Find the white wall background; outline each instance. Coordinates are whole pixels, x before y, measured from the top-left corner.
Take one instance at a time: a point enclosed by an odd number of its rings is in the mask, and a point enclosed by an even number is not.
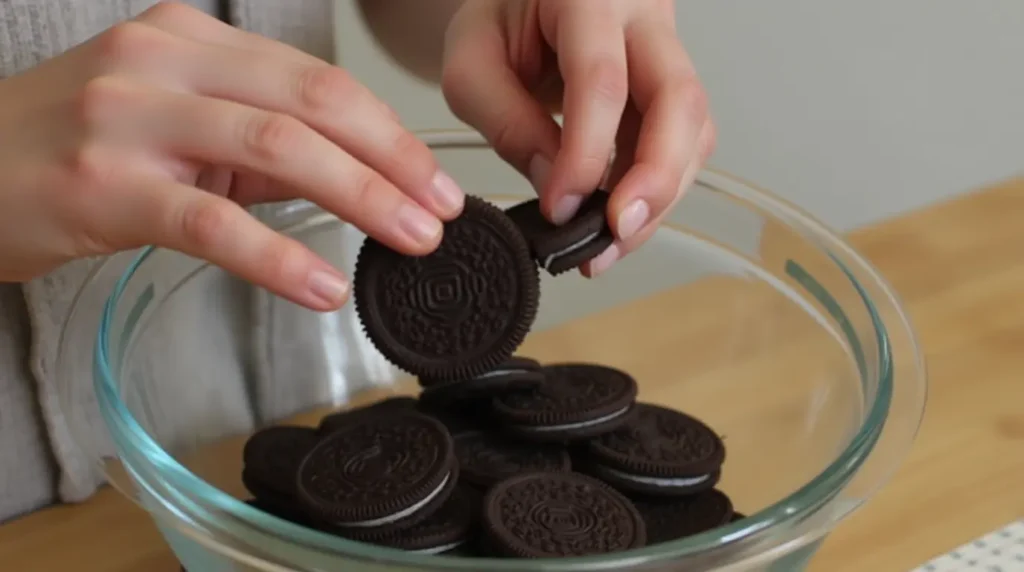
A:
[[[842,230],[887,217],[1024,172],[1024,0],[679,0],[679,31],[702,73],[720,130],[719,147],[712,164],[779,193]],[[438,92],[399,69],[375,46],[350,0],[338,0],[339,61],[397,109],[409,126],[416,129],[457,127]]]

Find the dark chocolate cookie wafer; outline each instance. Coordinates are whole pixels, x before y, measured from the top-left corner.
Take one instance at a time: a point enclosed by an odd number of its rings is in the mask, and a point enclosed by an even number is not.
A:
[[[724,443],[712,429],[694,417],[664,407],[642,403],[636,405],[636,414],[630,422],[613,432],[596,437],[587,443],[587,471],[622,490],[640,493],[671,496],[693,493],[709,489],[717,483],[725,456]]]
[[[471,378],[463,379],[442,379],[420,378],[419,383],[424,389],[420,397],[421,401],[430,401],[438,403],[449,403],[461,400],[492,396],[505,391],[531,389],[540,385],[544,379],[544,374],[540,363],[530,358],[513,356],[494,369]]]
[[[497,434],[484,432],[470,432],[455,437],[455,454],[460,466],[460,479],[485,491],[498,482],[524,472],[565,472],[571,470],[571,462],[569,454],[564,448],[558,445],[531,443],[509,439]]]
[[[503,210],[476,197],[467,197],[463,213],[456,219],[445,224],[443,239],[436,251],[424,256],[405,256],[372,239],[367,239],[358,255],[354,277],[355,308],[367,335],[379,351],[396,366],[414,375],[438,379],[465,379],[491,371],[512,356],[527,334],[535,318],[539,299],[539,275],[525,238]]]
[[[387,414],[367,416],[358,423],[345,424],[324,438],[307,456],[299,468],[297,482],[298,499],[309,514],[321,522],[336,528],[384,534],[410,527],[427,518],[448,499],[457,482],[458,466],[455,460],[451,436],[441,423],[423,414],[393,411]]]
[[[575,473],[525,473],[505,480],[494,486],[484,499],[484,530],[487,547],[504,556],[531,558],[566,557],[604,554],[644,547],[646,540],[645,525],[641,516],[630,500],[600,481]]]
[[[254,498],[246,501],[246,504],[263,512],[284,520],[303,526],[310,527],[311,524],[307,516],[298,508],[294,502],[287,504],[282,504],[274,501],[261,498]]]
[[[295,478],[300,464],[307,453],[316,445],[318,438],[316,431],[309,427],[289,426],[273,426],[258,431],[249,438],[243,448],[243,465],[242,482],[251,494],[262,500],[288,506],[294,503],[295,491]]]
[[[451,552],[463,545],[472,543],[482,511],[482,494],[470,488],[459,486],[442,506],[429,517],[412,527],[399,531],[382,534],[372,531],[364,533],[359,530],[349,530],[346,536],[351,539],[423,554],[439,554]]]
[[[730,499],[723,493],[714,488],[692,496],[670,499],[662,497],[632,497],[632,501],[644,519],[649,545],[676,540],[710,530],[728,524],[733,514],[733,507]]]
[[[729,522],[731,523],[739,521],[744,519],[748,517],[744,514],[739,512],[734,512]]]
[[[364,415],[395,410],[400,411],[415,411],[417,404],[416,398],[409,396],[394,396],[357,408],[330,414],[321,419],[317,432],[321,435],[329,434],[339,427],[344,425],[354,420],[358,420]]]
[[[494,398],[493,404],[495,416],[504,424],[505,430],[523,439],[539,441],[565,441],[585,439],[613,431],[630,420],[637,392],[636,380],[624,372],[610,367],[591,364],[558,364],[544,367],[545,381],[536,390],[505,393]]]
[[[607,220],[606,213],[609,193],[598,189],[583,202],[574,218],[560,226],[553,225],[541,214],[539,199],[533,199],[511,207],[506,212],[516,223],[530,242],[531,250],[541,267],[554,276],[577,267],[604,252],[615,240]]]

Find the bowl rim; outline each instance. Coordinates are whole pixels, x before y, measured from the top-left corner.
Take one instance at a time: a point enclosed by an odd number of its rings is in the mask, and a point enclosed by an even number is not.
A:
[[[525,562],[496,559],[431,556],[425,561],[423,555],[351,541],[284,521],[255,509],[195,475],[158,444],[137,421],[119,395],[117,378],[110,365],[108,345],[116,308],[137,269],[157,250],[154,246],[143,249],[122,273],[103,307],[93,353],[95,371],[94,387],[105,424],[119,446],[134,449],[158,474],[163,484],[201,500],[204,511],[218,512],[258,531],[284,538],[332,556],[405,566],[421,566],[439,570],[479,570],[481,566],[493,571],[552,570],[565,571],[618,568],[701,555],[707,550],[753,538],[760,533],[802,520],[826,504],[845,487],[868,458],[882,434],[894,395],[893,360],[887,328],[868,292],[842,260],[822,244],[817,244],[848,277],[870,317],[878,352],[876,395],[862,418],[861,425],[845,447],[822,472],[784,498],[739,521],[686,538],[613,554],[562,559],[538,559]],[[696,180],[715,191],[739,197],[762,208],[786,223],[825,239],[868,273],[889,300],[900,307],[887,284],[874,272],[871,265],[826,226],[790,203],[737,177],[705,167]],[[426,142],[433,148],[487,148],[483,139],[468,132],[443,130],[424,133]],[[778,540],[773,545],[791,542],[793,538]],[[816,540],[808,535],[802,545]],[[136,478],[142,477],[139,471],[132,471]]]

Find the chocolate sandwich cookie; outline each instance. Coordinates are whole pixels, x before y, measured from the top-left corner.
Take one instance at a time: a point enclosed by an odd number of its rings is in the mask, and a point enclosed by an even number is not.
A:
[[[466,379],[491,371],[510,358],[525,338],[535,318],[539,300],[539,275],[526,240],[513,222],[501,209],[471,195],[466,198],[463,214],[445,225],[441,243],[435,251],[425,256],[405,256],[372,239],[367,239],[357,257],[353,288],[356,310],[367,336],[384,357],[401,369],[416,376],[435,379]]]
[[[630,500],[600,481],[575,473],[557,473],[525,473],[505,480],[494,486],[484,499],[484,531],[487,548],[502,556],[529,558],[547,558],[581,556],[611,553],[643,547],[646,541],[645,523]]]
[[[528,391],[508,392],[495,397],[493,401],[494,414],[508,432],[524,439],[536,441],[567,441],[585,439],[613,431],[631,419],[638,386],[632,377],[618,369],[592,364],[558,364],[544,367],[545,380],[538,388]]]
[[[490,396],[504,391],[530,389],[538,386],[545,380],[540,362],[530,358],[513,356],[492,370],[467,379],[420,378],[419,383],[424,388],[419,399],[439,403],[447,403]]]
[[[554,276],[577,267],[604,252],[615,241],[606,214],[609,193],[598,189],[583,202],[573,219],[559,226],[550,223],[541,213],[539,199],[533,199],[511,207],[506,211],[519,227],[530,243],[532,252],[539,265]]]
[[[253,498],[244,502],[252,507],[263,512],[298,525],[310,527],[311,523],[304,513],[296,506],[294,502],[287,504],[281,504],[271,500],[257,498]]]
[[[481,432],[470,432],[455,437],[455,454],[460,466],[460,480],[486,491],[497,482],[524,472],[567,472],[572,468],[569,453],[562,447],[557,445],[532,443],[512,440],[493,433]]]
[[[625,491],[648,494],[669,496],[691,494],[712,488],[719,480],[720,470],[725,458],[725,447],[719,436],[709,427],[695,418],[680,412],[659,406],[641,403],[636,405],[636,415],[620,429],[594,438],[586,444],[587,458],[587,472]]]
[[[632,497],[632,501],[644,519],[649,545],[680,539],[707,531],[728,524],[733,514],[733,507],[729,497],[715,488],[692,496],[669,499],[662,497]]]
[[[744,519],[748,517],[744,514],[739,512],[734,512],[729,522],[733,523]]]
[[[339,427],[354,420],[358,420],[362,415],[393,411],[414,411],[417,405],[417,400],[410,396],[395,396],[383,399],[370,404],[352,409],[331,414],[322,418],[317,431],[321,435],[329,434]]]
[[[273,426],[257,431],[248,439],[243,448],[243,464],[242,481],[247,490],[259,499],[280,506],[290,506],[294,504],[295,492],[295,478],[298,468],[306,454],[316,445],[318,438],[316,431],[309,427],[289,426]]]
[[[304,509],[317,521],[334,528],[353,531],[357,534],[386,534],[411,527],[427,518],[448,500],[457,483],[458,473],[451,436],[439,421],[418,413],[393,411],[386,414],[366,416],[357,423],[344,424],[322,439],[300,464],[297,479],[297,496]]]
[[[482,511],[482,493],[459,485],[454,491],[447,501],[430,516],[414,526],[400,531],[393,531],[382,534],[372,530],[368,531],[350,529],[346,535],[350,539],[422,554],[446,554],[472,542]]]

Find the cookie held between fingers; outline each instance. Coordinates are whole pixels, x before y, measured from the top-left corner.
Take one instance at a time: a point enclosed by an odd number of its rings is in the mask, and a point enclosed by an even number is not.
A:
[[[539,265],[552,275],[558,275],[579,266],[603,253],[615,241],[606,216],[609,194],[602,190],[597,190],[584,200],[573,218],[558,227],[542,216],[539,199],[525,201],[506,210],[510,218],[515,221],[529,242],[531,250]]]
[[[372,239],[367,239],[358,255],[354,277],[355,308],[366,334],[381,354],[397,367],[416,376],[435,379],[465,379],[489,372],[510,358],[525,338],[536,316],[540,293],[539,275],[527,242],[514,222],[500,208],[472,195],[466,199],[462,214],[446,224],[440,246],[426,256],[405,256]]]

